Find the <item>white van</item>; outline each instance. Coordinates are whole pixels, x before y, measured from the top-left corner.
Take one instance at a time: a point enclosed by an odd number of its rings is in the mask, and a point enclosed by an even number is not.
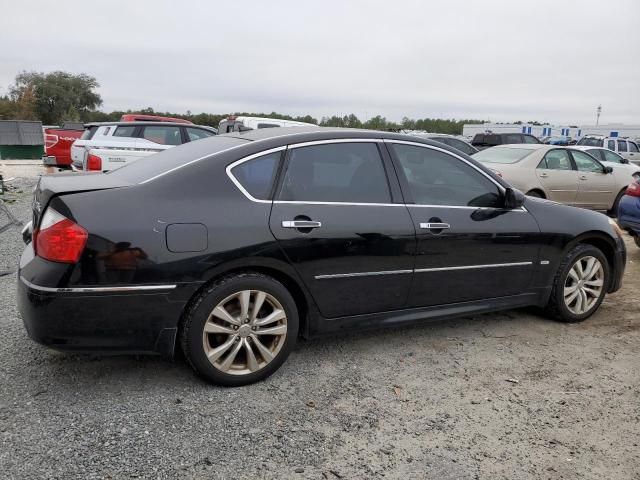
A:
[[[257,117],[236,116],[231,116],[219,122],[218,133],[220,134],[255,129],[281,127],[288,127],[317,126],[317,125],[309,123],[269,118]]]

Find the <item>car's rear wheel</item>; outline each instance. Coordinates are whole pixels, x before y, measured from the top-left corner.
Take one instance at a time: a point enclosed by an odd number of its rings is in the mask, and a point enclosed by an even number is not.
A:
[[[283,285],[272,277],[256,273],[242,273],[219,279],[198,297],[187,313],[181,333],[181,345],[186,358],[193,368],[206,379],[214,383],[227,386],[237,386],[249,384],[266,378],[279,368],[289,355],[296,341],[298,330],[298,313],[294,299]]]
[[[603,253],[597,248],[591,245],[579,244],[568,252],[560,266],[555,277],[552,291],[547,308],[548,313],[557,320],[568,322],[577,322],[585,320],[595,312],[603,301],[609,282],[610,272],[608,263]]]

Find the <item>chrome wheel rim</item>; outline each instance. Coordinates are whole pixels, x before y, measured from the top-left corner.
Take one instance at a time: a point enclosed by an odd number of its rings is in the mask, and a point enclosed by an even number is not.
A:
[[[259,290],[244,290],[233,294],[224,299],[211,311],[203,328],[203,343],[204,351],[210,363],[217,369],[227,374],[244,375],[255,372],[263,368],[277,356],[286,339],[287,327],[286,313],[280,302],[270,294]]]
[[[592,256],[586,256],[577,260],[569,271],[564,286],[564,301],[569,311],[576,315],[580,315],[585,313],[592,309],[601,296],[604,286],[604,270],[600,261],[596,258]]]

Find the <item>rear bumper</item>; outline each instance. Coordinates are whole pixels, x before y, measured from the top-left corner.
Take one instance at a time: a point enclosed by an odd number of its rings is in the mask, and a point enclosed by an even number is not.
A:
[[[172,301],[169,293],[153,291],[124,291],[120,293],[83,292],[72,292],[34,285],[22,277],[19,272],[17,295],[18,308],[29,336],[37,342],[61,351],[108,353],[153,353],[173,356],[178,323],[185,302]]]
[[[42,157],[42,161],[44,166],[48,166],[69,169],[67,168],[71,168],[71,164],[70,159],[60,159],[54,156],[50,155],[46,155]]]

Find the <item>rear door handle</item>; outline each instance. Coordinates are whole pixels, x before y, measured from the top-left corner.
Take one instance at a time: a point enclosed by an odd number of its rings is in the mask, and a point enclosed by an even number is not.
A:
[[[548,176],[548,174],[546,173],[541,173],[538,175],[542,178],[547,178]]]
[[[322,227],[322,223],[318,221],[298,220],[288,220],[286,221],[282,221],[282,227],[285,228],[301,229],[302,228],[310,228],[310,229]]]
[[[582,180],[586,180],[589,178],[585,175],[583,175],[579,177],[581,181]]]
[[[421,230],[422,229],[439,230],[450,229],[450,224],[446,223],[441,223],[438,222],[434,223],[420,223],[419,225]]]

